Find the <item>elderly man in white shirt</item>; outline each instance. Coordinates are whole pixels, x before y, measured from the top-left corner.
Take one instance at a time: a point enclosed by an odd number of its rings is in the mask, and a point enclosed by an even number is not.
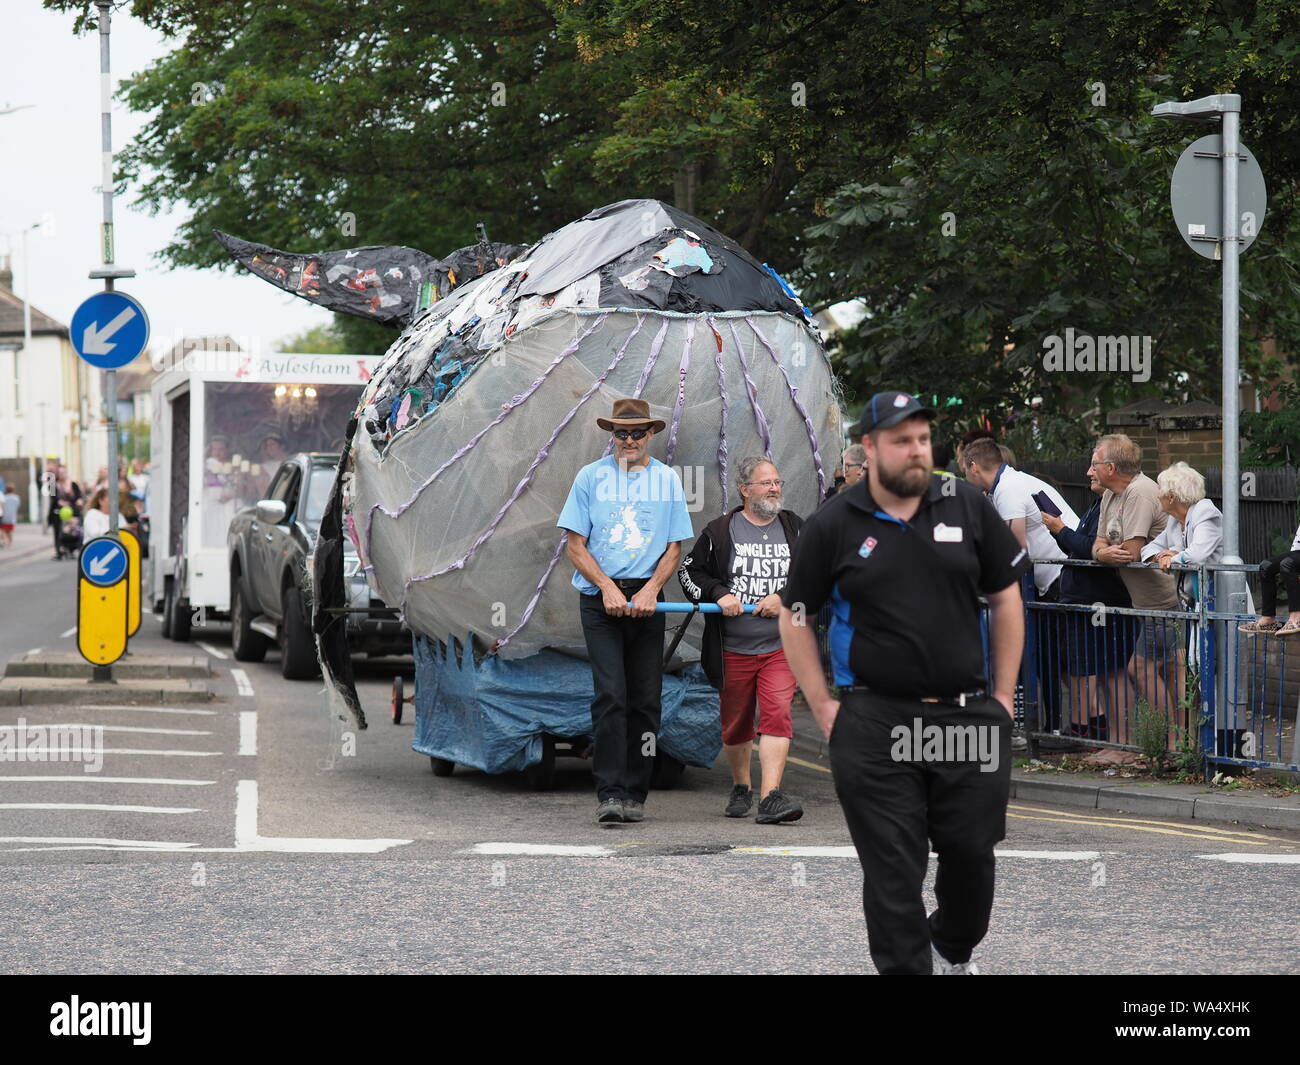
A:
[[[1056,560],[1068,557],[1043,523],[1042,510],[1034,498],[1035,494],[1045,495],[1058,510],[1066,527],[1077,528],[1080,519],[1055,487],[1004,462],[1000,447],[991,439],[979,439],[966,446],[963,451],[964,473],[967,480],[985,492],[1020,543],[1027,548],[1031,558]],[[1040,599],[1051,598],[1049,591],[1059,578],[1062,566],[1038,563],[1034,568],[1035,585]]]
[[[1032,559],[1064,560],[1068,557],[1043,521],[1043,512],[1036,497],[1050,502],[1066,525],[1072,529],[1078,527],[1080,519],[1055,487],[1040,479],[1015,469],[1007,460],[1003,449],[992,439],[980,438],[965,446],[962,453],[963,473],[967,480],[986,493],[1000,516]],[[1049,729],[1065,727],[1060,719],[1061,645],[1059,622],[1052,615],[1041,613],[1035,618],[1039,668],[1042,691],[1043,726]],[[1059,601],[1061,565],[1039,563],[1034,566],[1033,575],[1038,601]],[[1013,739],[1013,749],[1020,749],[1020,736]]]

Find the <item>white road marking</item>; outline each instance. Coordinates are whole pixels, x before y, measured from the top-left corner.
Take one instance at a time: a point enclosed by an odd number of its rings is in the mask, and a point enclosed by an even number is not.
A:
[[[857,858],[855,847],[851,846],[806,846],[772,847],[758,846],[732,848],[737,853],[777,856],[808,857],[830,857]]]
[[[64,632],[60,634],[60,638],[67,638],[73,635],[77,632],[78,627],[74,625],[73,627]]]
[[[1094,861],[1100,858],[1100,852],[1090,851],[1037,851],[1015,850],[995,850],[995,858],[1020,858],[1046,860],[1077,861]]]
[[[130,805],[79,803],[0,803],[0,809],[102,811],[165,814],[189,814],[203,811],[196,808],[182,808]]]
[[[601,857],[615,854],[613,848],[596,845],[570,845],[493,842],[475,844],[467,853],[490,855],[540,855]]]
[[[207,786],[216,783],[210,780],[201,780],[158,778],[105,777],[94,774],[76,775],[48,775],[14,776],[0,774],[0,784],[11,782],[93,782],[97,783],[175,786]]]
[[[32,837],[12,836],[2,836],[0,843],[85,845],[93,847],[102,847],[110,849],[125,848],[149,850],[186,850],[193,847],[193,843],[140,840],[126,840],[107,838]]]
[[[256,780],[242,780],[237,783],[235,829],[235,850],[243,852],[318,853],[379,853],[414,841],[407,839],[284,838],[260,836],[257,831],[258,786]]]
[[[239,695],[244,696],[253,696],[254,692],[253,688],[245,670],[238,668],[232,668],[230,672],[232,677],[235,681]]]
[[[141,749],[104,748],[100,750],[95,748],[75,747],[68,748],[60,747],[39,746],[23,748],[28,755],[35,754],[63,753],[70,754],[120,754],[150,756],[191,756],[196,757],[219,756],[222,752],[212,751]],[[46,759],[33,759],[29,757],[27,761],[40,761]]]
[[[1270,854],[1248,853],[1223,853],[1219,854],[1198,855],[1200,859],[1242,864],[1300,864],[1300,854]]]
[[[166,707],[131,706],[121,705],[93,704],[83,704],[79,705],[70,705],[60,709],[123,711],[154,713],[166,713],[188,715],[214,716],[217,712],[212,710]]]
[[[502,842],[477,843],[462,853],[485,855],[512,855],[598,857],[611,856],[616,853],[614,848],[597,845],[575,845]],[[729,848],[729,853],[763,856],[857,858],[857,851],[852,845],[842,846],[797,846],[779,847],[757,846]],[[1097,851],[1045,851],[999,850],[994,852],[997,858],[1017,858],[1051,860],[1092,861],[1101,856]],[[616,852],[635,856],[636,850],[634,845]]]
[[[97,729],[107,732],[120,732],[154,734],[204,736],[212,735],[211,731],[184,729],[160,728],[137,726],[105,725],[86,723],[69,723],[47,724],[27,722],[22,728],[29,729],[34,727],[47,728],[76,729]],[[8,725],[0,725],[0,731],[17,731],[20,726]]]
[[[242,711],[239,716],[239,755],[257,755],[257,715],[255,711]]]
[[[223,660],[227,659],[229,655],[205,642],[196,641],[196,646],[203,650],[204,652],[217,658]]]

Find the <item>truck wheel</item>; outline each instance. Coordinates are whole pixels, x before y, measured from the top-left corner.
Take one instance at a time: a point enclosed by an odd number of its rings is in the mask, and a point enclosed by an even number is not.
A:
[[[536,791],[548,791],[553,789],[555,784],[555,767],[556,755],[554,738],[549,735],[542,735],[542,756],[539,762],[526,768],[525,775],[531,787]]]
[[[162,636],[166,639],[170,640],[172,636],[172,621],[174,608],[173,597],[173,584],[170,580],[165,583],[162,616]]]
[[[180,597],[173,583],[172,601],[172,615],[170,629],[171,639],[177,642],[189,642],[191,635],[191,620],[190,605],[188,601]]]
[[[314,642],[307,621],[301,591],[296,585],[290,585],[284,591],[281,630],[282,676],[286,679],[315,679],[321,676]]]
[[[449,777],[454,773],[455,762],[431,756],[430,758],[432,771],[435,777]]]
[[[234,658],[239,661],[252,662],[263,662],[270,643],[264,634],[252,630],[250,626],[252,619],[242,577],[233,577],[231,589],[231,615],[232,647]]]

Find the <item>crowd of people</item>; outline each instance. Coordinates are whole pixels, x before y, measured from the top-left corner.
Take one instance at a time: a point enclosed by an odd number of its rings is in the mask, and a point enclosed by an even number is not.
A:
[[[109,531],[110,484],[107,466],[100,466],[93,485],[86,488],[73,479],[65,463],[53,462],[47,467],[43,494],[47,497],[46,524],[51,530],[55,561],[74,557],[82,544]],[[147,521],[149,488],[149,464],[139,459],[129,462],[120,460],[116,489],[118,496],[119,527],[144,538],[143,523]]]
[[[804,809],[780,789],[793,730],[790,704],[799,688],[828,743],[834,783],[864,870],[864,907],[873,957],[880,972],[974,973],[970,955],[987,931],[993,896],[993,846],[1004,837],[1015,698],[1026,640],[1025,599],[1087,608],[1032,611],[1046,720],[1079,737],[1122,740],[1111,721],[1133,692],[1168,714],[1172,739],[1189,650],[1197,646],[1181,619],[1204,590],[1188,568],[1223,560],[1222,514],[1206,494],[1204,476],[1182,461],[1152,479],[1141,472],[1142,450],[1123,433],[1101,436],[1088,458],[1092,505],[1080,517],[1053,483],[1017,468],[1015,453],[985,432],[967,434],[952,451],[930,438],[935,412],[904,392],[874,395],[853,427],[830,493],[806,519],[785,508],[782,473],[767,456],[743,456],[734,469],[740,504],[711,521],[694,541],[680,478],[647,450],[664,425],[641,399],[620,399],[598,425],[611,434],[611,453],[579,471],[560,516],[593,674],[594,771],[599,824],[643,821],[660,712],[664,618],[655,608],[674,574],[689,601],[707,605],[701,666],[720,696],[721,739],[732,782],[721,812],[773,825],[797,821]],[[1290,552],[1262,563],[1263,610],[1242,632],[1288,636],[1300,631],[1300,610],[1283,623],[1274,617],[1279,577],[1292,608],[1300,607],[1300,536]],[[923,728],[989,728],[997,741],[984,760],[916,757],[896,737]],[[931,845],[939,855],[938,910],[926,916],[920,890]],[[754,795],[750,766],[756,736],[761,787]],[[828,620],[824,662],[815,632],[818,616]],[[1070,720],[1061,723],[1062,697],[1069,701]]]

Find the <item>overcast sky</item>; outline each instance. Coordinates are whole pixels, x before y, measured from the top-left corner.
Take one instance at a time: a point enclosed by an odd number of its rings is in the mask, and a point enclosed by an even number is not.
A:
[[[30,235],[32,304],[66,324],[81,301],[103,287],[87,278],[88,271],[101,267],[99,251],[101,200],[97,192],[100,171],[99,34],[72,35],[73,16],[46,12],[37,0],[3,0],[0,8],[0,107],[36,105],[0,116],[0,255],[12,251],[16,293],[24,289],[19,230],[52,214],[56,235],[43,238],[40,228]],[[221,335],[260,337],[262,350],[271,351],[278,340],[331,320],[333,316],[246,274],[164,267],[155,257],[187,215],[185,208],[153,217],[132,206],[136,190],[131,188],[114,202],[117,265],[135,269],[138,276],[118,286],[142,302],[151,319],[152,344],[170,343],[178,330],[188,336]],[[172,50],[167,40],[122,11],[112,19],[112,74],[114,85]],[[114,100],[113,137],[115,151],[129,142],[145,121]]]

